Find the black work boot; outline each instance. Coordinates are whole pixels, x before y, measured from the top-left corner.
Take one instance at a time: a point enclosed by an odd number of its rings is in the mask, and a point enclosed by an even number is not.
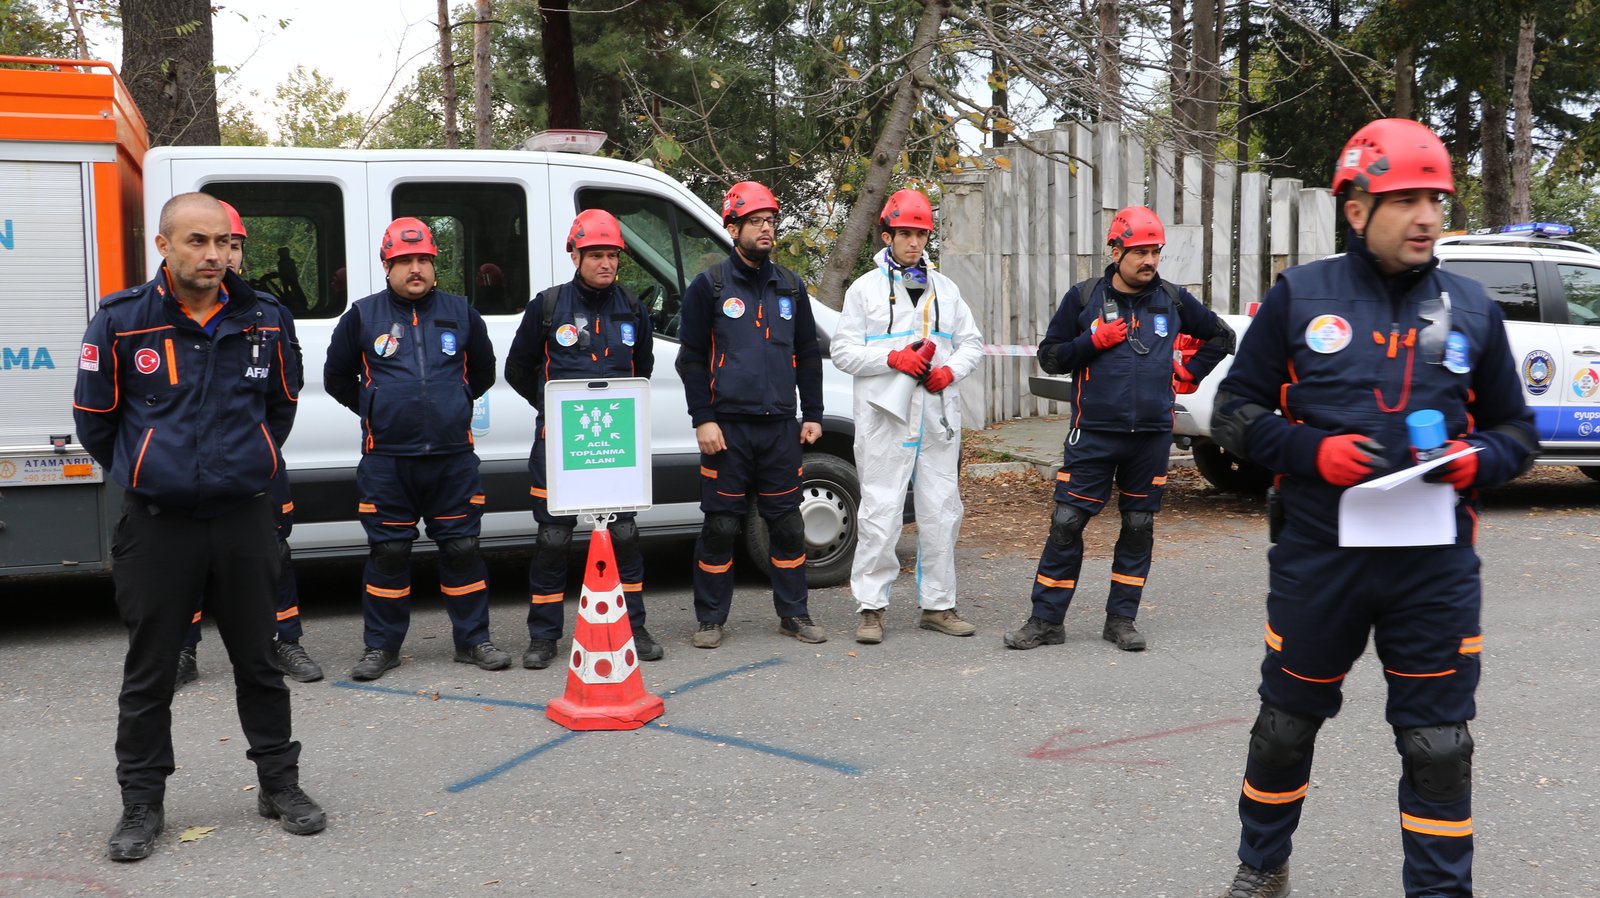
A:
[[[283,829],[292,834],[307,835],[319,832],[326,827],[326,815],[322,808],[297,785],[292,785],[279,790],[269,791],[263,788],[258,795],[258,814],[269,819],[279,818]]]
[[[645,628],[641,626],[633,630],[635,645],[639,659],[643,661],[654,661],[661,660],[664,656],[664,649],[649,633]]]
[[[509,654],[496,648],[491,642],[487,640],[471,647],[457,647],[454,658],[456,662],[474,664],[485,671],[498,671],[510,667],[512,658]]]
[[[780,618],[779,630],[781,634],[793,637],[801,642],[811,644],[819,644],[828,641],[825,631],[806,615]]]
[[[180,651],[177,664],[177,675],[175,688],[179,688],[198,679],[197,659],[197,651],[195,646],[185,646]]]
[[[1057,645],[1065,643],[1065,632],[1063,624],[1051,624],[1040,618],[1030,617],[1020,629],[1005,633],[1003,637],[1004,644],[1012,649],[1026,650],[1045,645]]]
[[[556,656],[556,643],[554,639],[531,638],[529,646],[522,658],[522,667],[529,669],[545,669],[552,663]]]
[[[324,675],[322,668],[310,658],[298,641],[289,641],[275,640],[274,662],[276,667],[287,676],[299,682],[314,682],[322,679]]]
[[[360,681],[368,681],[378,679],[387,671],[399,666],[401,662],[397,652],[370,647],[365,647],[365,653],[351,671],[351,678]]]
[[[1102,639],[1114,643],[1120,650],[1132,652],[1143,651],[1146,647],[1145,637],[1136,630],[1133,619],[1124,616],[1108,614],[1102,634]]]
[[[1229,888],[1219,898],[1286,898],[1290,894],[1288,865],[1284,864],[1274,869],[1263,871],[1241,862]]]
[[[117,861],[131,861],[146,858],[152,853],[155,841],[162,831],[164,820],[163,806],[159,803],[125,805],[121,816],[108,842],[108,852],[110,859]]]

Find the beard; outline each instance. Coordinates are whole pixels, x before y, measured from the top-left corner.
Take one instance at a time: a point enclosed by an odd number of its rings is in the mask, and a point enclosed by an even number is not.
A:
[[[772,246],[762,247],[754,240],[748,241],[740,240],[739,249],[742,255],[749,260],[758,264],[767,261],[770,257],[772,250]]]

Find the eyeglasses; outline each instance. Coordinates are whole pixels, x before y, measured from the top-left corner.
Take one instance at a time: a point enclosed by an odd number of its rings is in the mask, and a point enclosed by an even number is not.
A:
[[[775,215],[769,216],[757,216],[753,215],[741,218],[741,224],[747,224],[758,229],[764,228],[770,226],[774,231],[778,228],[780,221],[779,217]]]

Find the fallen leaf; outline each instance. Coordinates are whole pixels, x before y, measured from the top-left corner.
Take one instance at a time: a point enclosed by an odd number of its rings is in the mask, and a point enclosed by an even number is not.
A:
[[[224,736],[219,738],[219,742],[225,742],[229,741],[230,737],[226,736]]]
[[[497,879],[492,880],[488,880],[480,885],[495,885],[500,884],[501,880]]]
[[[248,785],[242,788],[242,791],[248,792],[253,791],[256,787],[253,783],[252,785]]]
[[[426,817],[430,817],[436,815],[437,811],[428,811],[421,816]]]
[[[190,826],[183,831],[179,838],[180,843],[199,841],[216,831],[217,827],[213,826]]]
[[[849,657],[857,657],[857,653],[855,651],[851,651],[847,653]]]

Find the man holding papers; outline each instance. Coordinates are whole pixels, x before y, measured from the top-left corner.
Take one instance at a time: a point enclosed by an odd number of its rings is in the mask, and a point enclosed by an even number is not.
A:
[[[1287,860],[1309,784],[1316,733],[1340,708],[1342,682],[1372,636],[1388,687],[1387,715],[1403,765],[1398,794],[1404,892],[1410,898],[1472,895],[1471,734],[1479,672],[1481,587],[1475,549],[1478,488],[1511,480],[1530,465],[1538,445],[1496,305],[1476,282],[1440,270],[1432,250],[1441,228],[1443,195],[1454,193],[1449,155],[1438,137],[1416,121],[1383,118],[1357,131],[1337,158],[1332,187],[1349,225],[1347,254],[1286,270],[1268,294],[1219,390],[1211,429],[1222,447],[1278,471],[1282,504],[1270,565],[1260,714],[1252,729],[1239,806],[1242,828],[1238,869],[1224,898],[1281,898],[1289,893]],[[1455,487],[1455,537],[1432,545],[1357,545],[1339,538],[1341,496],[1348,487],[1415,461],[1405,418],[1424,408],[1443,414],[1447,454],[1474,447],[1421,476]]]

